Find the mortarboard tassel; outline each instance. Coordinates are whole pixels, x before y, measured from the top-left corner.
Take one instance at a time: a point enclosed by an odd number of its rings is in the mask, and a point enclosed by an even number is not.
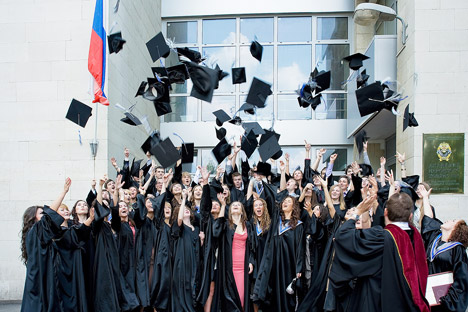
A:
[[[78,130],[79,138],[79,142],[81,146],[82,144],[82,140],[80,130]]]

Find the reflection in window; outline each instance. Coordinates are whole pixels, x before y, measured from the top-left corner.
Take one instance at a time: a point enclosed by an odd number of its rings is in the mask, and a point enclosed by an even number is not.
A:
[[[346,119],[347,115],[346,100],[346,94],[342,93],[322,93],[322,103],[316,108],[315,113],[315,119]]]
[[[327,151],[332,151],[338,155],[334,163],[333,170],[334,171],[343,171],[346,169],[347,163],[347,149],[338,149],[330,148],[331,147],[327,148]],[[330,158],[329,160],[329,157],[326,159],[321,160],[328,165]]]
[[[278,47],[278,91],[290,91],[297,90],[302,83],[307,82],[311,71],[311,45],[283,45]]]
[[[263,108],[256,108],[256,115],[254,115],[248,114],[243,111],[241,111],[239,116],[240,116],[243,121],[267,120],[272,120],[273,116],[274,107],[273,102],[273,95],[270,95],[267,99],[265,103],[265,107]],[[243,105],[245,102],[247,97],[245,96],[241,96],[240,99],[240,105],[239,107]]]
[[[331,75],[330,90],[342,90],[341,87],[342,83],[346,81],[348,77],[349,73],[348,67],[343,65],[340,60],[349,55],[349,44],[335,44],[331,45],[327,44],[317,44],[316,47],[316,61],[319,72],[321,70],[331,71]]]
[[[190,22],[167,22],[167,38],[171,40],[175,43],[197,43],[197,21],[192,21]]]
[[[240,43],[249,43],[252,41],[256,40],[260,42],[273,42],[273,18],[241,18],[240,23]]]
[[[304,120],[311,119],[311,107],[304,108],[299,106],[297,98],[299,96],[295,94],[293,95],[278,95],[278,120]]]
[[[174,122],[197,121],[197,99],[192,97],[180,96],[171,96],[171,103],[172,113],[164,115],[164,122]]]
[[[348,18],[344,17],[318,17],[317,20],[317,40],[340,39],[348,39]]]
[[[214,95],[211,103],[202,102],[202,121],[213,121],[217,118],[211,113],[220,109],[223,109],[228,115],[233,116],[235,112],[235,96],[218,96]]]
[[[235,92],[235,87],[232,83],[231,68],[235,62],[235,47],[210,47],[208,48],[203,48],[203,55],[206,59],[205,63],[212,64],[213,69],[217,63],[223,71],[231,74],[219,82],[219,87],[213,91],[218,92]]]
[[[248,92],[252,81],[254,76],[268,83],[273,84],[273,46],[263,46],[262,62],[261,63],[257,60],[251,55],[249,46],[240,46],[240,66],[245,67],[246,71],[246,82],[240,85],[241,92]]]
[[[311,41],[312,39],[311,25],[312,21],[311,17],[278,17],[278,42],[298,42]]]
[[[236,42],[236,19],[218,19],[216,20],[203,20],[203,44],[232,44]]]

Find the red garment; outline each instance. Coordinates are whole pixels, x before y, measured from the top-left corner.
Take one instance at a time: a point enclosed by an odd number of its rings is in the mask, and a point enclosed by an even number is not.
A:
[[[413,249],[413,245],[407,233],[396,225],[390,224],[385,227],[385,228],[392,236],[396,245],[402,263],[404,275],[412,294],[414,302],[422,312],[429,311],[431,310],[424,299],[425,292],[427,284],[428,270],[426,259],[426,254],[421,235],[415,227],[410,226],[413,231],[413,235],[414,251]]]
[[[243,234],[234,233],[233,241],[232,246],[232,255],[233,273],[238,293],[241,301],[242,307],[244,307],[244,274],[245,266],[244,268],[245,260],[245,252],[247,236],[247,230],[245,230]]]

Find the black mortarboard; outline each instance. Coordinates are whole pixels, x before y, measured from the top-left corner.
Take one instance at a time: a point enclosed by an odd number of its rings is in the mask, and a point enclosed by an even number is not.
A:
[[[213,113],[216,117],[216,124],[220,127],[222,126],[224,122],[231,120],[231,117],[223,110],[221,109],[214,112]]]
[[[130,170],[131,176],[135,176],[138,177],[139,175],[140,167],[142,160],[143,159],[137,160],[135,162],[135,157],[132,161],[131,169]]]
[[[313,99],[312,92],[311,88],[309,84],[303,84],[303,85],[299,91],[300,95],[298,98],[298,102],[300,107],[307,108],[311,103]]]
[[[267,141],[271,136],[275,136],[277,141],[279,141],[281,135],[275,132],[275,131],[264,129],[265,133],[261,136],[259,144],[261,145]]]
[[[194,97],[207,102],[211,102],[213,95],[214,90],[218,82],[218,71],[207,67],[199,65],[193,62],[188,62],[186,63],[193,85],[190,96]]]
[[[419,185],[419,175],[414,175],[410,176],[402,177],[402,181],[406,183],[411,186],[414,190],[418,190],[417,189]]]
[[[109,52],[110,54],[114,53],[118,53],[123,48],[123,44],[127,43],[126,42],[122,37],[121,32],[117,32],[117,33],[110,34],[108,37],[108,42]]]
[[[172,112],[172,108],[171,107],[170,102],[164,101],[153,101],[156,112],[158,116],[162,116],[166,114],[168,114]]]
[[[240,125],[242,123],[242,119],[238,116],[234,116],[230,121],[229,119],[229,123],[236,125]]]
[[[174,146],[170,138],[166,138],[165,140],[160,142],[156,145],[151,147],[150,153],[155,156],[158,161],[163,167],[167,168],[171,166],[178,161],[181,157],[178,150]]]
[[[227,132],[226,129],[221,127],[222,128],[216,129],[216,126],[215,128],[216,132],[216,136],[218,140],[222,140],[226,135]]]
[[[400,192],[401,192],[405,193],[411,197],[413,201],[415,201],[419,199],[419,197],[417,194],[416,190],[409,184],[402,179],[400,187]]]
[[[262,161],[266,161],[270,158],[282,150],[275,136],[274,135],[269,138],[262,144],[259,146],[258,150]]]
[[[185,47],[183,48],[178,48],[176,49],[179,54],[189,59],[189,60],[198,64],[204,60],[205,59],[202,59],[200,52]]]
[[[170,52],[170,49],[166,42],[165,38],[161,32],[159,32],[156,36],[146,43],[147,48],[154,63],[157,60],[162,57],[164,58],[168,56]]]
[[[360,113],[361,117],[371,114],[374,112],[379,111],[385,107],[384,100],[383,90],[380,81],[377,81],[367,86],[360,88],[355,91],[357,99],[358,106]]]
[[[272,94],[271,87],[271,85],[255,77],[254,77],[249,90],[246,101],[248,103],[256,106],[261,108],[265,107],[265,103],[268,96]]]
[[[68,111],[66,115],[66,118],[84,128],[89,118],[92,114],[92,108],[81,102],[75,99],[72,99],[72,101],[69,107]]]
[[[368,80],[370,76],[366,74],[366,69],[364,69],[357,77],[357,88],[359,88],[366,85]],[[389,90],[389,92],[391,91],[393,94],[393,92],[394,91]],[[387,96],[390,96],[391,94],[390,95]]]
[[[136,97],[144,94],[146,87],[148,84],[148,82],[146,81],[142,81],[139,87],[135,96]]]
[[[258,163],[256,167],[256,173],[267,177],[267,176],[271,175],[271,166],[270,164],[263,161]]]
[[[321,94],[319,94],[314,97],[312,97],[312,99],[310,103],[312,109],[315,110],[317,106],[321,104]]]
[[[232,84],[238,84],[246,82],[246,76],[245,67],[240,67],[238,68],[232,68]]]
[[[349,61],[349,68],[354,69],[352,70],[357,70],[361,67],[363,66],[363,60],[369,59],[369,57],[364,55],[360,53],[356,53],[343,58],[343,60]]]
[[[256,136],[253,130],[249,130],[251,131],[247,132],[246,131],[247,135],[242,137],[241,144],[241,150],[243,150],[248,158],[252,157],[251,156],[254,152],[258,145],[258,140],[257,142]]]
[[[229,73],[225,72],[222,70],[221,69],[217,63],[216,66],[214,69],[218,74],[218,78],[215,87],[215,89],[218,89],[219,85],[219,81],[220,81],[226,77],[229,76]]]
[[[156,79],[156,73],[160,78],[163,77],[167,77],[168,75],[167,69],[164,67],[151,67],[154,76]]]
[[[190,77],[189,73],[185,64],[180,64],[167,68],[168,76],[170,83],[183,84],[184,84],[186,80],[190,78]]]
[[[257,106],[248,103],[244,103],[239,109],[238,111],[243,111],[248,114],[254,115],[255,113],[255,107]]]
[[[361,164],[359,165],[362,170],[361,171],[361,175],[364,176],[369,176],[373,174],[373,171],[371,166],[367,164]]]
[[[261,44],[256,41],[252,41],[250,48],[251,55],[255,58],[256,58],[260,63],[262,59],[263,47]]]
[[[142,95],[146,100],[153,101],[160,99],[164,97],[167,89],[163,81],[160,82],[157,80],[153,78],[148,78],[148,88]]]
[[[129,112],[126,112],[124,113],[126,117],[122,118],[121,121],[130,125],[135,126],[140,125],[142,124],[138,117],[137,117],[133,114]]]
[[[324,71],[319,73],[315,76],[314,81],[316,82],[317,86],[315,90],[316,93],[321,92],[329,88],[330,86],[331,75],[331,71]]]
[[[193,163],[194,153],[194,143],[183,143],[181,147],[181,153],[182,163]]]
[[[153,131],[153,132],[145,141],[142,145],[141,148],[144,152],[145,153],[149,152],[151,153],[152,148],[158,144],[161,140],[160,135],[158,131]]]
[[[409,113],[409,104],[408,104],[405,109],[404,114],[403,127],[403,131],[405,131],[407,127],[417,127],[418,125],[418,123],[414,116],[414,113]]]
[[[242,126],[245,130],[246,133],[248,133],[252,130],[254,132],[255,136],[257,136],[265,133],[265,132],[258,123],[258,122],[246,122],[242,124]]]
[[[212,151],[213,154],[219,165],[226,157],[230,155],[231,151],[231,148],[230,143],[229,145],[224,137],[214,148]]]
[[[369,140],[369,138],[367,135],[366,131],[363,129],[362,128],[355,136],[355,141],[356,145],[359,155],[361,155],[363,151],[363,146],[365,142]]]

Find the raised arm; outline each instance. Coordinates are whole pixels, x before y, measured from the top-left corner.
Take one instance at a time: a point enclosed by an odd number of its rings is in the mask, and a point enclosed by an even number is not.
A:
[[[282,191],[286,189],[287,185],[286,179],[285,168],[286,167],[282,160],[281,162],[280,160],[280,171],[281,175],[280,180],[280,191]]]
[[[119,199],[119,193],[125,183],[126,182],[122,182],[122,175],[119,174],[115,182],[115,187],[114,191],[113,198],[114,205],[118,207]]]
[[[305,196],[305,194],[309,188],[310,189],[313,190],[313,184],[311,183],[307,183],[307,185],[305,186],[301,192],[300,199],[299,197],[299,202],[302,202],[304,200]]]
[[[178,225],[179,227],[182,226],[184,216],[184,212],[186,207],[185,207],[187,196],[187,192],[188,191],[184,190],[182,192],[182,201],[181,205],[179,209],[178,218]]]
[[[90,208],[89,213],[89,217],[85,220],[84,224],[89,227],[89,225],[90,227],[93,221],[94,221],[95,215],[95,210],[94,208]]]
[[[423,203],[421,207],[421,215],[424,215],[430,218],[433,218],[433,212],[429,201],[429,197],[432,190],[431,188],[428,192],[425,188],[421,183],[418,187],[418,190],[422,197],[423,201]],[[421,219],[422,222],[422,216],[420,219]]]
[[[121,170],[122,169],[118,167],[117,162],[115,158],[116,157],[113,157],[109,160],[111,160],[111,163],[112,165],[115,169],[118,175],[119,173],[120,175]]]
[[[151,182],[154,177],[155,173],[155,167],[153,164],[150,169],[150,176],[142,188],[144,190],[145,194]]]
[[[385,178],[385,170],[386,158],[382,156],[381,158],[380,156],[380,179],[381,187],[384,187],[386,185]]]
[[[55,201],[51,204],[50,208],[55,211],[57,211],[61,204],[65,196],[68,192],[70,188],[71,184],[71,179],[69,178],[68,177],[65,181],[63,190],[61,192]]]
[[[323,155],[326,151],[326,149],[322,148],[319,150],[317,150],[316,156],[317,156],[314,162],[311,167],[312,170],[317,171],[319,165]]]
[[[405,153],[401,154],[398,151],[397,154],[395,156],[400,164],[401,168],[401,178],[405,178],[406,176],[405,156]]]
[[[386,179],[389,183],[389,191],[388,198],[390,198],[394,193],[395,195],[395,182],[393,172],[393,170],[390,170],[390,171],[386,173]]]
[[[285,159],[285,174],[290,175],[290,170],[289,163],[290,155],[287,153],[286,152],[284,157]]]
[[[334,206],[330,195],[328,189],[327,184],[328,184],[327,180],[322,179],[320,176],[318,178],[321,184],[325,195],[325,199],[331,218],[334,218],[336,211]]]
[[[220,212],[219,213],[219,217],[224,217],[225,215],[226,202],[224,197],[222,193],[220,193],[216,195],[218,199],[221,204]]]
[[[97,190],[97,197],[96,195],[97,200],[101,205],[103,204],[102,191],[103,186],[107,178],[107,177],[105,174],[104,177],[99,180],[99,186]]]
[[[364,164],[368,164],[367,165],[371,166],[371,164],[367,151],[368,141],[365,141],[363,144],[363,160]]]

